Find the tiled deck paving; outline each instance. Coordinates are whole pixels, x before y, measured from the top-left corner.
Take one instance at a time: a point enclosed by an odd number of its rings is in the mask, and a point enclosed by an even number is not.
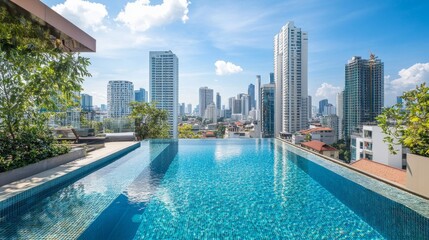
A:
[[[91,152],[84,158],[79,159],[57,167],[32,176],[0,187],[0,212],[15,202],[29,197],[28,195],[38,194],[29,190],[35,189],[38,192],[49,188],[50,183],[54,183],[54,180],[73,172],[112,155],[120,152],[126,149],[140,146],[140,142],[111,142],[105,144],[105,148],[99,149]],[[47,186],[37,190],[37,187],[41,187],[44,183]],[[15,197],[19,198],[12,201],[7,200],[12,199]],[[18,195],[25,193],[22,197]]]

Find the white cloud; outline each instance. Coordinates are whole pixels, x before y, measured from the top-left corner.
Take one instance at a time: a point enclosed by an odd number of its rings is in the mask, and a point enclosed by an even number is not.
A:
[[[100,3],[96,3],[84,0],[66,0],[64,3],[53,6],[52,9],[62,15],[75,24],[80,27],[86,29],[92,29],[93,31],[104,30],[108,28],[104,24],[104,19],[108,16],[108,12],[106,6]]]
[[[189,19],[188,14],[189,10],[188,7],[190,3],[188,0],[163,0],[162,4],[156,5],[150,5],[150,0],[137,0],[133,2],[128,2],[125,7],[118,15],[115,20],[124,24],[134,32],[142,32],[147,30],[152,27],[156,26],[160,26],[171,23],[180,19],[184,24]]]
[[[241,67],[230,62],[226,62],[222,60],[219,60],[215,62],[216,71],[216,75],[228,75],[238,73],[243,71],[243,69]]]
[[[319,87],[316,91],[316,97],[320,97],[329,98],[336,96],[336,94],[340,92],[341,91],[341,87],[336,87],[328,83],[322,83],[321,87]]]
[[[399,78],[391,80],[393,78],[389,75],[384,77],[385,91],[385,105],[389,106],[395,103],[396,97],[402,95],[404,91],[407,91],[414,88],[418,85],[424,82],[429,82],[429,63],[417,63],[408,68],[403,69],[398,72]]]
[[[413,87],[425,81],[429,81],[429,63],[417,63],[412,66],[406,69],[403,69],[398,72],[399,78],[390,81],[390,85],[395,89],[401,89]],[[391,76],[387,76],[387,80],[389,80]]]

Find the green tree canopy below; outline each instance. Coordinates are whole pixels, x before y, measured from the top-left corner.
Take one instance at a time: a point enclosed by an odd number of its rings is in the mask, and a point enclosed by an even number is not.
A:
[[[406,92],[400,97],[405,101],[405,105],[397,104],[389,108],[385,108],[382,113],[377,118],[378,123],[382,130],[387,135],[383,140],[389,144],[389,150],[395,155],[394,145],[400,144],[410,149],[411,153],[417,154],[423,156],[429,157],[429,87],[424,83],[414,89]]]
[[[156,108],[156,103],[136,102],[131,102],[130,105],[131,109],[131,113],[129,117],[134,120],[135,126],[135,131],[137,139],[141,140],[149,138],[154,139],[160,139],[169,138],[169,126],[167,121],[168,119],[168,111]]]

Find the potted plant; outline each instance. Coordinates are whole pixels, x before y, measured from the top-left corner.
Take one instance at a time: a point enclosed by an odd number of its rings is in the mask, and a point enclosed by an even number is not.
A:
[[[429,197],[429,111],[429,87],[424,83],[414,89],[403,93],[402,97],[404,104],[399,103],[383,110],[382,114],[377,117],[378,124],[386,135],[384,141],[388,143],[390,151],[395,154],[393,145],[401,145],[409,148],[410,152],[407,156],[407,170],[406,187],[415,192],[424,196]]]

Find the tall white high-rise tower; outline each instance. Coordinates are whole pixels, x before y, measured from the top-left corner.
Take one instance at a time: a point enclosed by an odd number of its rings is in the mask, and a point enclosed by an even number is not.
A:
[[[168,122],[170,126],[170,136],[174,138],[178,138],[178,74],[178,57],[171,51],[150,51],[149,57],[149,61],[150,97],[151,102],[156,102],[158,108],[167,110],[168,114]]]
[[[288,133],[293,133],[308,127],[308,39],[308,35],[299,28],[295,27],[293,22],[288,22],[274,38],[274,71],[276,92],[275,97],[275,136],[277,137],[281,132]]]

